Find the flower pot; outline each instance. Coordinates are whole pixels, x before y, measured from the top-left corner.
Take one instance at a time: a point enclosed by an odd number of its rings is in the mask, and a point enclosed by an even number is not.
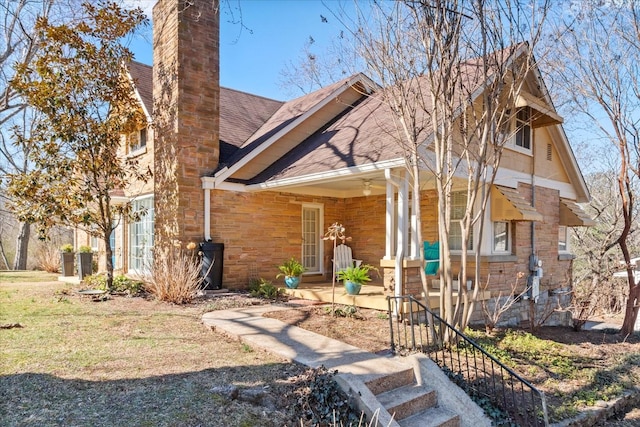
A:
[[[82,252],[77,254],[78,256],[78,273],[80,280],[84,279],[84,277],[92,274],[92,268],[93,254],[91,253]]]
[[[301,278],[300,276],[285,276],[284,280],[286,287],[292,289],[296,289],[299,285]]]
[[[346,280],[344,284],[347,294],[352,295],[358,295],[360,292],[362,285],[363,284],[361,284]]]
[[[71,252],[61,252],[62,275],[66,277],[74,275],[74,263],[75,253]]]

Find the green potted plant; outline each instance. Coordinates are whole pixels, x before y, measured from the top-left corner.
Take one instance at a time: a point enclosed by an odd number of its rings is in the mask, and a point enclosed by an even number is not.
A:
[[[372,280],[369,274],[370,270],[377,270],[374,266],[363,264],[364,265],[350,267],[337,272],[337,279],[343,281],[347,294],[352,295],[358,295],[363,284]]]
[[[289,288],[294,289],[298,287],[301,280],[301,275],[304,273],[305,269],[301,263],[292,257],[288,260],[283,262],[278,268],[281,272],[275,277],[277,278],[284,277],[285,285]]]
[[[68,243],[61,246],[60,249],[61,253],[61,257],[62,275],[65,276],[74,276],[74,257],[75,259],[74,249],[72,244]]]
[[[78,260],[77,262],[78,266],[78,274],[81,281],[86,276],[91,275],[93,271],[92,264],[93,257],[92,248],[89,246],[84,245],[79,247]]]

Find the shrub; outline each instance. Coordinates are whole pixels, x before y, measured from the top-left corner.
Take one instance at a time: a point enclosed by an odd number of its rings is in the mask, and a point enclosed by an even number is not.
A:
[[[275,299],[279,296],[281,292],[272,282],[267,280],[263,278],[252,280],[249,285],[249,291],[251,296],[256,297],[271,299]]]
[[[61,258],[60,253],[54,246],[46,244],[40,244],[37,248],[34,255],[36,262],[37,269],[45,271],[51,273],[56,273],[60,272],[60,268]]]
[[[92,253],[92,249],[91,247],[86,245],[82,245],[81,247],[80,245],[78,252],[83,253]]]
[[[60,249],[61,252],[69,253],[73,252],[73,245],[69,243],[68,243],[61,246]]]
[[[162,249],[155,247],[153,265],[147,268],[147,273],[143,275],[147,291],[154,295],[158,300],[180,304],[190,303],[204,287],[204,279],[201,275],[203,260],[195,250],[195,243],[190,242],[185,250],[180,242],[176,241],[172,247]]]
[[[137,296],[145,291],[145,287],[143,282],[129,278],[121,274],[113,277],[112,289],[107,289],[107,278],[105,274],[96,274],[87,276],[83,279],[83,283],[90,288],[103,290],[113,293],[125,294],[131,296]]]

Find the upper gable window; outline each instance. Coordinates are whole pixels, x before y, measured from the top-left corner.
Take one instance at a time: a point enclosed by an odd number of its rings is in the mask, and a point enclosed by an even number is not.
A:
[[[531,113],[530,108],[526,107],[521,109],[517,112],[515,120],[516,128],[515,141],[515,145],[524,149],[531,150],[531,132],[530,119]]]
[[[142,151],[146,148],[147,140],[147,131],[146,127],[130,134],[128,138],[129,146],[129,153],[135,154],[136,152]]]
[[[504,143],[506,147],[518,150],[524,152],[530,152],[532,145],[531,116],[531,110],[529,107],[518,109],[515,114],[501,127],[499,138],[500,143]],[[511,110],[506,111],[507,116],[511,116]]]

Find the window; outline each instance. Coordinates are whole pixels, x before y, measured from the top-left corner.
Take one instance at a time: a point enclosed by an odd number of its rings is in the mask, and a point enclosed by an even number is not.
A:
[[[466,191],[461,191],[451,193],[451,217],[449,237],[449,241],[450,249],[460,251],[462,250],[462,232],[459,221],[463,218],[466,210],[467,199],[467,195]],[[473,230],[471,230],[468,243],[467,250],[472,250],[473,246]]]
[[[98,237],[91,235],[90,241],[90,245],[92,249],[93,252],[98,252]]]
[[[568,228],[565,226],[559,226],[558,231],[558,252],[568,252],[568,243],[567,234]]]
[[[504,122],[499,129],[498,138],[498,143],[527,150],[531,150],[531,127],[530,125],[531,111],[529,107],[518,109],[514,117],[512,117]],[[511,110],[506,110],[505,113],[506,117],[510,117],[511,113]]]
[[[530,115],[530,108],[523,108],[517,111],[516,118],[516,126],[515,145],[522,148],[529,150],[531,149],[531,138]]]
[[[129,137],[129,144],[131,153],[144,149],[146,147],[147,137],[147,128],[143,128],[133,133]]]
[[[505,221],[497,221],[493,223],[493,253],[510,253],[511,249],[510,230],[510,223]]]
[[[154,200],[152,196],[132,201],[132,211],[140,214],[139,220],[131,223],[129,227],[129,268],[135,271],[140,271],[150,266],[152,261],[152,251],[154,240]]]

